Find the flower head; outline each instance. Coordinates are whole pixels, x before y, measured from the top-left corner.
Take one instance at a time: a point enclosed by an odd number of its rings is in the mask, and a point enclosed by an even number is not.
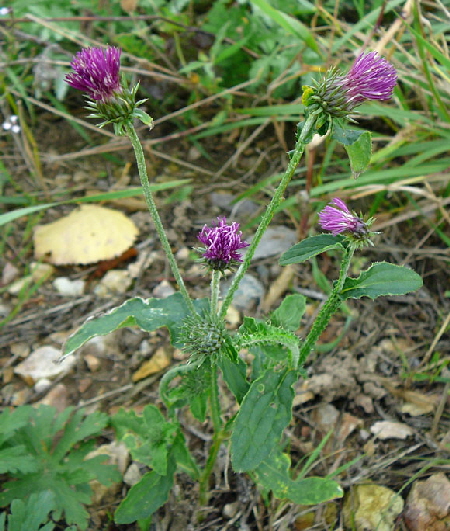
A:
[[[121,49],[109,46],[105,49],[101,48],[86,48],[77,53],[71,63],[73,71],[66,76],[65,81],[71,86],[76,89],[86,92],[91,99],[98,101],[106,102],[114,98],[116,94],[122,92],[122,88],[119,76]]]
[[[209,227],[205,225],[198,236],[199,241],[205,245],[205,248],[200,250],[208,265],[215,270],[223,270],[227,267],[231,267],[242,261],[238,250],[246,247],[250,244],[242,240],[242,233],[239,229],[239,223],[235,222],[228,226],[225,217],[219,217],[215,227]]]
[[[90,117],[104,119],[99,128],[111,122],[114,126],[115,134],[120,135],[126,134],[136,118],[146,125],[153,128],[153,119],[139,107],[147,100],[136,101],[136,96],[139,86],[139,82],[130,89],[124,77],[122,84],[119,76],[121,49],[109,46],[105,49],[101,48],[86,48],[78,52],[71,63],[73,71],[66,76],[65,80],[68,84],[76,89],[86,92],[88,96],[87,108],[93,112]]]
[[[339,234],[344,234],[351,237],[354,240],[362,240],[367,241],[369,235],[368,228],[369,222],[364,222],[364,220],[352,213],[344,202],[338,198],[334,198],[331,202],[331,204],[326,206],[319,214],[319,222],[322,228],[329,231],[335,236]]]
[[[367,54],[360,54],[347,74],[343,75],[334,68],[330,69],[322,80],[316,83],[315,87],[306,87],[303,98],[304,105],[316,105],[329,115],[337,118],[344,117],[356,107],[367,100],[386,100],[390,99],[397,80],[397,74],[394,66],[376,52],[371,52]]]
[[[387,100],[392,97],[392,93],[397,81],[397,74],[395,68],[385,59],[379,56],[377,52],[373,52],[366,54],[360,54],[350,70],[338,83],[348,96],[348,104],[354,107],[362,103],[366,100]]]

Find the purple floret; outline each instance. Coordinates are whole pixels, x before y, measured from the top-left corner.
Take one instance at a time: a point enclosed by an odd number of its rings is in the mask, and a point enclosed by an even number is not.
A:
[[[242,233],[239,229],[240,224],[234,221],[231,225],[227,225],[225,217],[219,217],[215,227],[209,227],[205,225],[198,236],[199,241],[204,244],[205,249],[202,255],[213,269],[224,269],[227,265],[242,261],[240,254],[237,251],[248,246],[250,244],[242,240]]]
[[[394,66],[376,52],[371,52],[367,54],[360,54],[350,70],[346,75],[337,80],[337,84],[341,86],[346,92],[349,98],[348,102],[353,108],[367,100],[387,100],[392,97],[392,93],[397,81],[397,74]]]
[[[367,233],[367,227],[363,220],[351,213],[346,204],[338,198],[334,198],[331,202],[331,204],[326,206],[319,214],[319,222],[322,228],[323,229],[331,232],[335,236],[347,232],[359,236]]]
[[[71,86],[76,89],[86,92],[91,99],[98,101],[106,102],[122,91],[119,75],[120,63],[121,49],[109,46],[105,49],[101,48],[86,48],[77,53],[71,63],[73,71],[66,76],[65,81]]]

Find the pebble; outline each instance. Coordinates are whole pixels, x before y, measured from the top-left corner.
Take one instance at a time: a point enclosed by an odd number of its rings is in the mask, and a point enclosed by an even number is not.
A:
[[[67,357],[62,362],[58,362],[62,354],[61,350],[51,346],[42,346],[37,349],[28,356],[23,362],[16,366],[14,372],[26,380],[27,382],[34,383],[43,378],[53,379],[70,371],[77,360],[76,355]]]
[[[83,295],[85,287],[85,280],[72,280],[67,277],[58,277],[53,281],[53,285],[59,294],[65,296],[71,296],[75,297]]]
[[[118,294],[125,293],[131,285],[132,281],[132,278],[128,270],[109,270],[106,274],[95,288],[94,293],[98,296],[107,298]]]
[[[163,299],[168,297],[174,294],[175,290],[168,281],[164,280],[154,288],[153,292],[153,296],[157,298],[161,298]]]
[[[298,237],[296,231],[283,226],[274,226],[268,228],[262,237],[260,242],[257,247],[252,260],[256,260],[281,254],[286,251],[298,241]],[[246,240],[251,242],[251,238]],[[242,253],[245,254],[245,248]]]
[[[265,291],[262,283],[255,277],[249,274],[245,274],[241,281],[239,286],[232,300],[234,307],[240,311],[248,311],[256,304],[263,300]],[[225,297],[231,282],[227,282],[223,287],[223,297]]]

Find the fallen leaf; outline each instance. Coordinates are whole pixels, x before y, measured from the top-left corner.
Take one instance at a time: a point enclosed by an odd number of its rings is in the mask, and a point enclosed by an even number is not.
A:
[[[426,395],[418,392],[412,391],[405,391],[403,397],[405,403],[401,406],[400,410],[402,413],[406,413],[412,416],[417,416],[426,414],[431,413],[435,409],[438,404],[440,400],[440,396],[435,394],[433,395]]]
[[[128,218],[121,212],[95,205],[82,205],[79,209],[53,223],[45,225],[36,225],[34,234],[35,256],[39,259],[45,258],[51,263],[60,265],[65,264],[88,264],[111,259],[119,255],[132,246],[138,233],[138,229],[132,220]]]
[[[431,475],[426,481],[416,481],[413,485],[407,500],[404,516],[405,524],[410,531],[442,531],[450,529],[450,482],[446,476],[442,473]]]
[[[372,484],[367,485],[358,485],[352,486],[344,501],[343,513],[344,523],[344,529],[348,530],[357,531],[377,530],[378,531],[393,531],[395,526],[394,522],[396,518],[401,512],[403,508],[403,499],[393,491],[385,487]]]
[[[383,440],[391,438],[398,439],[404,439],[409,436],[413,435],[414,431],[408,425],[401,423],[397,422],[385,421],[380,421],[374,423],[371,427],[371,432],[379,439]]]
[[[136,382],[145,378],[151,375],[159,372],[165,368],[170,364],[170,358],[168,354],[164,348],[159,348],[155,353],[150,360],[145,361],[137,371],[133,375],[132,380]]]

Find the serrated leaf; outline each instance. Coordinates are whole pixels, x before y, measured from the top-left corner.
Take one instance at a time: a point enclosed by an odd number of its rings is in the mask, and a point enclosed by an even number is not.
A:
[[[144,475],[140,481],[130,489],[126,497],[120,504],[115,514],[115,522],[118,524],[128,524],[149,517],[167,501],[171,489],[174,481],[175,465],[173,460],[169,460],[168,475],[161,476],[155,472],[150,472]]]
[[[315,477],[292,480],[289,473],[290,467],[290,460],[288,456],[275,450],[271,455],[260,464],[257,469],[252,471],[257,483],[266,490],[272,490],[275,496],[280,499],[287,499],[299,505],[316,505],[333,499],[342,497],[343,492],[340,486],[334,481],[330,479]]]
[[[273,311],[270,317],[270,323],[276,326],[280,326],[290,331],[295,332],[300,326],[301,320],[306,308],[306,298],[300,294],[292,294],[285,297],[279,307]]]
[[[37,471],[39,467],[34,456],[29,454],[25,445],[22,444],[6,448],[0,450],[0,474],[9,473],[14,475],[18,473],[23,474],[31,473]]]
[[[168,455],[172,445],[176,437],[178,429],[178,425],[174,423],[166,421],[157,407],[150,404],[145,407],[142,413],[142,416],[138,416],[132,411],[121,410],[113,417],[112,422],[117,431],[118,436],[124,441],[131,453],[134,459],[148,466],[153,468],[156,473],[160,475],[166,475],[168,464]]]
[[[100,456],[84,461],[87,452],[93,448],[94,441],[86,442],[84,438],[100,433],[102,428],[108,420],[107,415],[95,413],[85,418],[80,411],[67,420],[74,408],[69,408],[59,415],[53,407],[41,405],[38,409],[30,408],[28,423],[16,432],[10,442],[16,448],[23,444],[36,464],[37,470],[30,473],[18,472],[14,474],[14,481],[5,482],[0,497],[0,505],[6,505],[16,499],[23,499],[40,492],[49,491],[53,492],[53,504],[51,510],[59,514],[58,519],[63,516],[68,524],[75,524],[80,531],[86,529],[89,516],[84,506],[90,502],[92,492],[88,482],[94,478],[105,484],[120,480],[120,475],[115,466],[103,464],[104,456]],[[55,446],[56,436],[61,437]]]
[[[281,345],[289,350],[291,357],[290,361],[293,368],[297,368],[299,355],[299,338],[291,332],[257,319],[249,317],[244,317],[244,321],[240,328],[236,337],[236,342],[240,348],[247,348],[262,345]],[[275,353],[277,362],[282,361],[287,361],[283,351],[279,349]],[[267,352],[270,353],[269,349]]]
[[[50,531],[54,529],[55,524],[49,522],[43,527],[39,527],[50,519],[50,513],[54,506],[54,494],[48,491],[32,494],[26,501],[15,499],[11,505],[11,513],[8,519],[8,531]]]
[[[367,270],[361,273],[358,278],[346,278],[341,294],[344,300],[351,298],[360,298],[364,296],[374,299],[381,296],[391,295],[403,295],[421,288],[423,284],[422,278],[415,272],[409,268],[384,262],[374,264]]]
[[[319,254],[332,249],[344,249],[343,245],[344,239],[340,236],[335,236],[328,234],[324,234],[316,236],[310,237],[295,245],[285,252],[281,257],[279,262],[281,266],[305,261]]]
[[[19,429],[28,424],[30,415],[33,410],[30,406],[22,406],[12,410],[5,409],[0,415],[0,445],[12,436]]]
[[[64,456],[76,443],[81,442],[94,435],[99,435],[109,422],[109,417],[105,413],[95,412],[87,416],[84,415],[83,411],[77,411],[66,424],[62,435],[58,442],[58,443],[53,452],[54,459],[62,459]]]
[[[236,418],[231,441],[231,452],[233,467],[238,472],[248,471],[256,468],[268,456],[279,441],[283,431],[290,422],[292,403],[294,395],[292,385],[297,379],[297,372],[287,369],[276,372],[269,370],[253,382],[242,403]]]
[[[88,319],[67,341],[64,348],[64,357],[72,353],[89,340],[96,336],[109,334],[115,330],[127,326],[138,326],[143,330],[151,332],[161,327],[168,327],[173,346],[180,347],[180,329],[183,321],[190,312],[180,292],[163,299],[147,299],[135,298],[127,300],[124,304],[101,316]],[[206,310],[208,303],[206,299],[193,301],[197,311]]]
[[[372,152],[371,134],[367,131],[364,131],[355,142],[349,145],[344,145],[350,160],[350,164],[351,170],[355,178],[365,171],[370,163]]]

